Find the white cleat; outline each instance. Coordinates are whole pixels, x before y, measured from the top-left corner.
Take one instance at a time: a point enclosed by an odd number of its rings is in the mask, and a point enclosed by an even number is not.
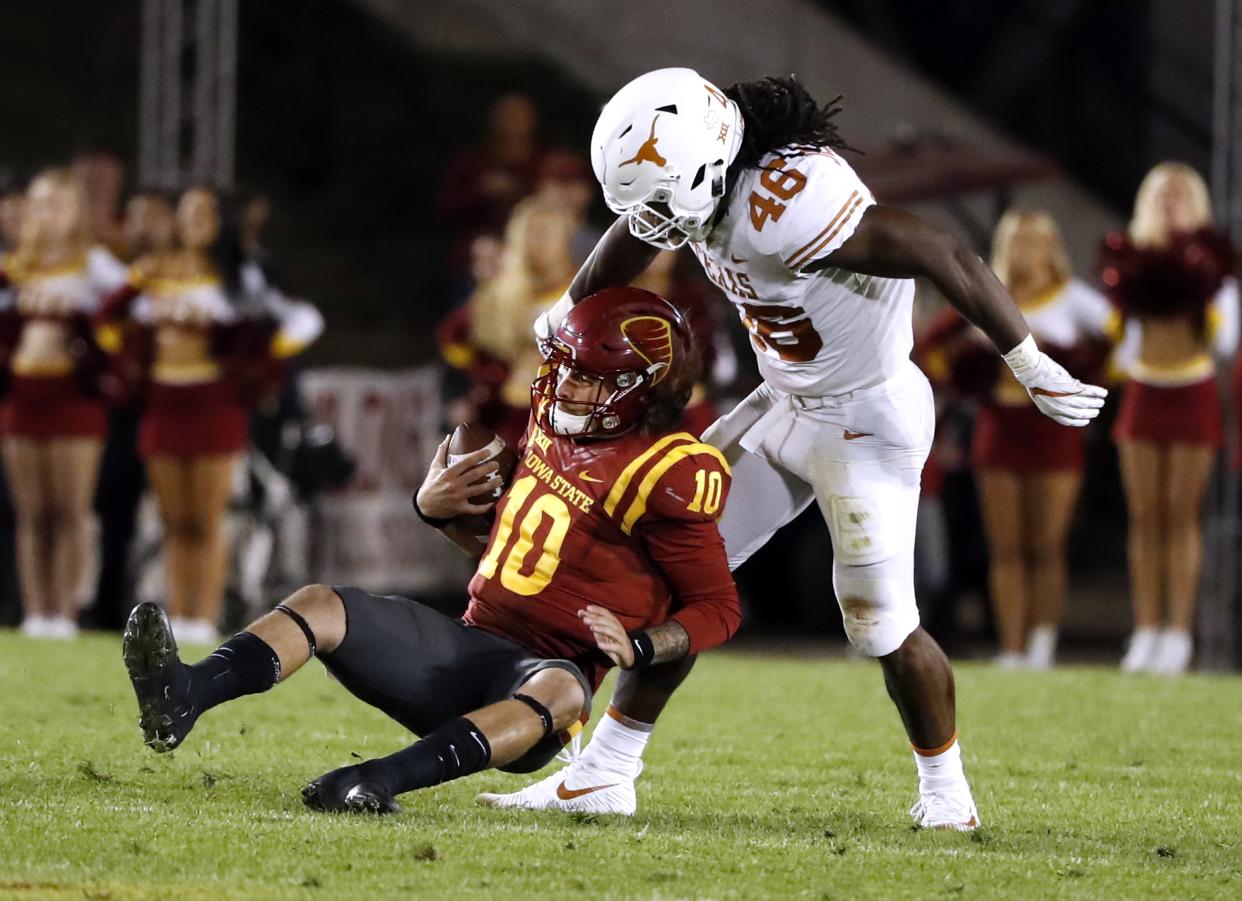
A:
[[[575,812],[632,816],[637,811],[635,779],[599,771],[579,761],[546,778],[515,792],[505,794],[481,793],[476,798],[477,803],[497,808]]]
[[[958,789],[935,791],[922,793],[918,802],[911,808],[910,813],[918,827],[930,829],[937,829],[959,831],[972,831],[982,824],[968,786]]]

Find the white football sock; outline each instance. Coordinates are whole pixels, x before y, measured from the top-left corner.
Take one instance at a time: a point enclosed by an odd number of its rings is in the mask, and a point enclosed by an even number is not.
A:
[[[616,774],[631,779],[637,778],[642,768],[642,756],[655,724],[640,723],[626,717],[610,705],[607,711],[595,728],[590,741],[583,755],[583,762],[595,770]]]
[[[967,786],[962,763],[960,745],[955,734],[946,750],[931,755],[925,754],[916,749],[913,753],[918,771],[920,784],[920,794],[962,788]]]

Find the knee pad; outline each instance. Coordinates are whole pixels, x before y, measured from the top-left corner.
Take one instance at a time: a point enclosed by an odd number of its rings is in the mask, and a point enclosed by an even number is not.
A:
[[[895,557],[873,564],[856,566],[834,562],[833,585],[842,614],[845,631],[852,645],[867,656],[882,657],[894,652],[919,625],[919,616],[913,586],[913,561]]]

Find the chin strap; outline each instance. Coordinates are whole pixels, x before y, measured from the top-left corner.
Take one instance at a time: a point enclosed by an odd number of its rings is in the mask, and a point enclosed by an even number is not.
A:
[[[593,414],[583,414],[577,415],[564,412],[561,408],[560,401],[555,401],[549,413],[549,419],[555,433],[560,436],[569,437],[584,435],[591,419]]]

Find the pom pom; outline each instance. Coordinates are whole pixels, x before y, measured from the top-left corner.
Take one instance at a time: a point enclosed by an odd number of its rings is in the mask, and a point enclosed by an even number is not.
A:
[[[1101,251],[1101,279],[1111,301],[1127,314],[1143,316],[1178,316],[1199,314],[1219,290],[1224,279],[1233,273],[1236,264],[1233,248],[1227,236],[1213,228],[1174,236],[1166,246],[1157,248],[1141,248],[1134,246],[1124,234],[1114,233],[1105,238]]]

